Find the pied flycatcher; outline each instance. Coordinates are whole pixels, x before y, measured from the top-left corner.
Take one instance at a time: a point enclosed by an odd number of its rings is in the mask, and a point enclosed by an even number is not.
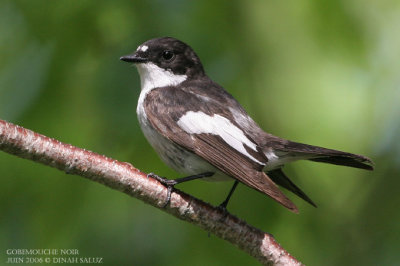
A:
[[[122,56],[121,60],[134,63],[140,75],[141,89],[137,107],[138,120],[145,136],[164,162],[177,171],[189,176],[173,180],[165,179],[154,175],[150,175],[168,187],[167,204],[169,202],[173,186],[179,183],[199,178],[215,180],[234,179],[235,182],[227,198],[220,206],[225,208],[236,186],[240,182],[269,196],[293,212],[298,212],[297,207],[278,189],[277,185],[284,187],[314,206],[314,202],[283,173],[282,167],[287,163],[301,159],[373,170],[372,161],[368,158],[360,155],[294,142],[274,136],[262,130],[238,102],[222,87],[210,79],[205,73],[199,58],[189,45],[171,37],[164,37],[149,40],[139,46],[133,54]]]

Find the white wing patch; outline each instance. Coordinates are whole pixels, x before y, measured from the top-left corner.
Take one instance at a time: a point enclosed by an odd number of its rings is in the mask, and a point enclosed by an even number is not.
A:
[[[253,122],[251,118],[247,115],[245,115],[237,110],[238,109],[229,107],[230,112],[232,113],[233,117],[235,120],[235,122],[239,124],[246,129],[247,129],[251,130],[252,122]]]
[[[245,149],[244,144],[255,151],[257,151],[257,146],[244,135],[243,131],[230,122],[227,118],[217,115],[210,116],[202,112],[197,112],[189,111],[178,120],[177,124],[186,132],[190,134],[203,134],[201,133],[211,134],[219,136],[230,146],[244,155],[250,158],[254,161],[262,165],[266,165],[255,158]]]

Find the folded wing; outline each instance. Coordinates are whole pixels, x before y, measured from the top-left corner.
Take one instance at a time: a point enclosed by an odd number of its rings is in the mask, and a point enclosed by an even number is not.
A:
[[[193,152],[226,174],[255,189],[269,196],[293,212],[298,212],[297,207],[285,196],[268,176],[262,170],[267,159],[261,149],[245,132],[234,120],[226,106],[215,101],[200,101],[195,94],[175,87],[165,87],[152,90],[145,98],[144,106],[147,118],[151,125],[166,138],[186,149]],[[202,120],[198,120],[199,116],[191,114],[201,114]],[[213,124],[214,119],[219,119],[217,123]],[[156,91],[162,89],[162,93]]]

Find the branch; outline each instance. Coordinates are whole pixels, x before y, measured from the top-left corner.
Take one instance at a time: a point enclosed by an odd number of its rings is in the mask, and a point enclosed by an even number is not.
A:
[[[161,207],[166,200],[167,190],[162,184],[152,178],[147,178],[146,174],[133,167],[131,164],[117,161],[99,154],[72,146],[10,123],[0,119],[0,149],[6,152],[22,158],[29,159],[58,169],[67,173],[81,176],[100,183],[139,199],[180,219],[191,223],[217,236],[230,242],[257,259],[265,265],[302,265],[279,245],[271,235],[247,224],[242,220],[230,214],[225,215],[221,210],[176,189],[173,191],[170,203],[165,209]]]

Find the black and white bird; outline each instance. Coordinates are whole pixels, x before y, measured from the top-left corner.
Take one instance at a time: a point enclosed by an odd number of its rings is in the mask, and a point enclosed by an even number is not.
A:
[[[294,142],[274,136],[262,130],[238,102],[222,87],[213,81],[206,75],[199,58],[190,46],[174,38],[164,37],[149,40],[139,46],[133,54],[122,56],[121,60],[134,63],[140,75],[141,89],[137,107],[138,120],[145,136],[164,162],[178,172],[190,176],[173,180],[151,175],[168,187],[167,203],[169,202],[173,186],[179,183],[199,178],[215,180],[236,180],[227,198],[220,206],[225,208],[236,186],[240,182],[269,196],[290,210],[297,213],[299,209],[279,190],[277,185],[284,187],[314,206],[313,201],[283,173],[282,168],[286,163],[298,160],[308,160],[372,170],[372,161],[368,158],[360,155]]]

